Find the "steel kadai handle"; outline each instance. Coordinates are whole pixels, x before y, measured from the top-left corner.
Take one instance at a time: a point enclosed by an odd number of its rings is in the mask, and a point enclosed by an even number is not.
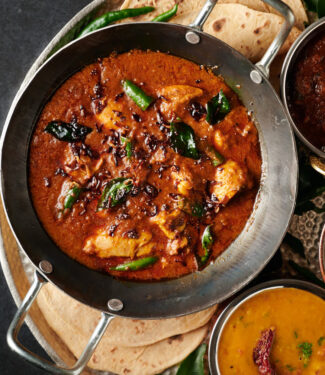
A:
[[[42,287],[47,281],[35,270],[34,280],[32,285],[21,305],[17,311],[9,328],[7,334],[7,341],[10,348],[23,358],[42,369],[54,374],[67,375],[79,375],[90,359],[110,322],[115,318],[112,315],[102,312],[100,320],[84,350],[77,362],[71,368],[62,367],[46,360],[33,353],[23,346],[18,340],[18,334],[26,316],[32,304],[35,300]]]
[[[280,0],[261,0],[281,13],[284,18],[284,22],[280,30],[260,61],[256,64],[257,70],[252,70],[251,75],[250,75],[253,82],[260,84],[263,79],[260,73],[261,71],[265,77],[269,78],[269,69],[272,62],[290,33],[295,21],[294,15],[291,9],[284,3]],[[186,40],[192,44],[198,44],[200,41],[200,36],[194,32],[197,31],[201,31],[205,22],[216,4],[218,0],[207,0],[194,22],[189,25],[193,30],[186,33]]]

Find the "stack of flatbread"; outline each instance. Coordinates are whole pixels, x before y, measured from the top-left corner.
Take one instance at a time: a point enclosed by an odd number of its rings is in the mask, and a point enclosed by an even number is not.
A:
[[[182,317],[162,320],[138,320],[122,318],[116,318],[111,322],[90,361],[88,367],[99,370],[108,371],[122,375],[144,375],[159,374],[164,370],[180,362],[190,354],[205,339],[208,328],[208,323],[216,310],[216,306],[200,312]],[[49,325],[61,339],[76,358],[79,358],[100,318],[100,312],[78,302],[62,292],[50,283],[42,288],[37,300],[38,305],[44,317]]]
[[[203,30],[208,33],[222,40],[230,45],[252,61],[255,62],[261,58],[279,31],[283,23],[283,19],[276,10],[261,0],[219,0],[205,24]],[[124,9],[149,5],[156,7],[155,11],[126,21],[149,21],[159,14],[168,10],[178,3],[178,10],[176,15],[170,22],[187,25],[193,22],[204,4],[206,0],[125,0],[120,8]],[[301,0],[282,0],[291,8],[295,16],[295,25],[280,52],[280,54],[286,53],[294,41],[304,28],[304,24],[308,21],[307,15]]]

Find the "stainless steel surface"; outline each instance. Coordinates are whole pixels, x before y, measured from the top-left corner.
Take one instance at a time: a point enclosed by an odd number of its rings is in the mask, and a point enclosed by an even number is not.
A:
[[[200,12],[192,24],[189,25],[190,27],[199,31],[201,31],[204,24],[214,7],[217,2],[217,0],[207,0]]]
[[[294,65],[299,55],[304,48],[314,37],[320,33],[325,31],[325,17],[312,24],[300,34],[300,35],[293,44],[287,54],[283,64],[280,78],[281,92],[282,99],[285,109],[288,118],[296,134],[303,143],[312,151],[320,157],[325,158],[325,152],[319,149],[310,143],[308,139],[302,134],[292,118],[290,112],[288,108],[288,100],[287,100],[289,89],[290,79],[290,75],[292,71]]]
[[[281,279],[277,280],[274,280],[260,284],[248,290],[241,294],[232,301],[229,304],[219,316],[213,328],[211,335],[208,352],[210,375],[222,375],[218,365],[218,346],[223,329],[231,315],[240,305],[257,294],[271,289],[286,288],[298,288],[312,293],[324,299],[325,301],[325,289],[308,282],[299,280],[289,279]]]
[[[8,116],[5,134],[2,138],[2,156],[1,161],[2,193],[8,217],[15,230],[16,238],[23,247],[35,266],[40,263],[41,247],[46,250],[46,257],[54,266],[54,272],[47,277],[70,295],[91,306],[106,310],[107,294],[122,296],[125,306],[119,315],[142,318],[156,318],[182,315],[203,309],[231,295],[251,280],[265,265],[277,249],[284,234],[292,213],[296,194],[297,164],[294,140],[281,104],[272,87],[266,79],[256,88],[248,77],[254,66],[240,54],[222,42],[198,31],[201,40],[200,49],[184,44],[184,37],[191,28],[167,24],[159,26],[159,32],[152,24],[146,23],[139,24],[111,26],[71,43],[53,56],[38,72],[27,87],[21,91]],[[19,176],[18,187],[26,187],[26,169],[22,170],[26,165],[29,139],[38,114],[46,100],[66,78],[84,65],[93,61],[100,55],[104,56],[113,51],[121,52],[132,48],[158,49],[188,58],[199,64],[221,66],[217,73],[224,76],[230,85],[235,83],[242,87],[241,98],[246,107],[253,112],[259,129],[263,161],[263,172],[260,191],[252,217],[241,235],[215,263],[196,275],[190,275],[180,279],[157,283],[141,283],[121,282],[87,269],[73,261],[60,251],[45,234],[37,219],[24,189],[18,194],[15,204],[8,196],[8,183],[12,175],[11,166]],[[16,207],[21,204],[25,208],[28,216],[32,219],[30,223],[31,233],[26,233],[16,217]],[[21,140],[17,135],[23,122],[31,125]],[[21,151],[15,160],[7,160],[5,155],[12,154],[12,147]],[[31,246],[34,234],[39,240],[39,244]],[[77,282],[70,277],[74,275],[84,275]],[[79,285],[80,280],[87,280],[87,285]],[[106,293],[93,294],[100,289]],[[15,192],[9,191],[9,195],[12,199]],[[27,109],[27,113],[20,112],[23,107]]]
[[[29,291],[18,309],[8,330],[7,337],[7,341],[10,348],[23,358],[34,365],[47,371],[53,374],[72,375],[79,375],[90,359],[90,358],[97,346],[108,326],[114,317],[106,313],[102,312],[100,320],[89,340],[82,354],[75,364],[70,368],[61,367],[61,366],[54,363],[51,363],[26,349],[18,340],[18,336],[20,329],[25,317],[36,298],[43,285],[48,282],[35,270],[34,281]]]
[[[192,44],[198,44],[200,41],[200,37],[196,32],[192,31],[188,31],[185,35],[185,37],[186,41]]]
[[[110,299],[107,304],[108,305],[108,309],[113,312],[117,312],[122,310],[124,306],[122,301],[118,299]]]
[[[262,1],[268,4],[282,14],[284,18],[284,22],[279,32],[276,37],[271,44],[262,58],[256,65],[262,72],[266,77],[269,77],[269,69],[271,64],[281,47],[284,42],[287,38],[294,24],[295,20],[293,13],[289,7],[284,3],[280,0],[264,0]]]
[[[252,70],[250,73],[250,77],[253,82],[257,84],[258,84],[262,83],[263,79],[263,78],[260,72],[256,70]]]
[[[324,224],[323,228],[319,244],[319,260],[322,277],[325,283],[325,226]]]
[[[50,274],[53,270],[53,267],[51,263],[45,260],[42,260],[39,264],[39,268],[42,272],[46,274]]]

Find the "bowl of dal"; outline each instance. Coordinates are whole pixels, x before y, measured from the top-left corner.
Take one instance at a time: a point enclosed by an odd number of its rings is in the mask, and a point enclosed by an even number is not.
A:
[[[212,332],[209,348],[209,363],[211,375],[257,375],[261,374],[278,375],[302,375],[309,374],[318,375],[325,374],[325,289],[301,280],[282,279],[270,281],[256,286],[246,291],[230,302],[221,314],[216,322]]]

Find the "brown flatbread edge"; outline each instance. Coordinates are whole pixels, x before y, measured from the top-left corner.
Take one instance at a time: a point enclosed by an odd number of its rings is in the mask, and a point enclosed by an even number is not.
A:
[[[217,306],[214,306],[208,309],[192,314],[176,318],[153,320],[144,320],[117,318],[112,321],[102,339],[105,344],[131,347],[136,346],[146,346],[169,337],[188,332],[198,328],[206,324],[211,318],[216,310]],[[100,312],[85,305],[73,299],[53,285],[49,283],[43,287],[37,299],[38,305],[46,319],[51,323],[50,311],[60,316],[65,325],[69,326],[80,334],[86,337],[90,337],[96,326],[100,318]]]

